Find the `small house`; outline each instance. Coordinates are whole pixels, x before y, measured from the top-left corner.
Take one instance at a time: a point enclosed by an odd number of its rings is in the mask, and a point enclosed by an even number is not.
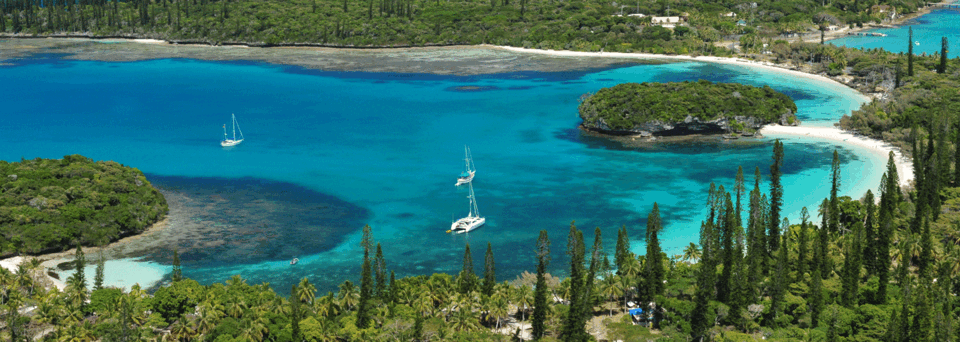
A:
[[[661,17],[653,16],[655,17],[651,17],[651,23],[655,25],[676,24],[680,23],[681,19],[679,16],[669,16]]]
[[[736,17],[737,15],[736,13],[732,12],[727,12],[729,13],[725,13],[721,14],[721,16],[728,17]]]

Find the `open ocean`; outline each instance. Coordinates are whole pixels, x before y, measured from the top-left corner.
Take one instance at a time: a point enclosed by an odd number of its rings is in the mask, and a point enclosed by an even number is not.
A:
[[[811,125],[828,126],[861,104],[862,98],[849,88],[761,69],[705,63],[630,64],[604,69],[552,73],[528,72],[467,76],[322,71],[256,63],[169,59],[134,62],[75,61],[41,54],[0,67],[0,93],[5,94],[0,113],[0,159],[9,161],[79,154],[98,160],[112,160],[141,169],[158,186],[181,191],[200,200],[227,205],[196,218],[224,228],[220,233],[186,237],[166,248],[144,251],[137,262],[150,272],[124,271],[120,279],[128,284],[169,270],[171,248],[182,251],[184,275],[206,284],[221,282],[238,273],[252,283],[268,282],[282,294],[301,277],[308,277],[321,291],[334,290],[342,280],[359,278],[360,260],[359,235],[364,223],[372,227],[375,240],[382,244],[388,267],[400,276],[460,271],[464,245],[470,243],[478,273],[487,243],[492,243],[501,282],[534,268],[534,246],[539,230],[547,230],[553,242],[551,272],[564,275],[568,268],[564,249],[569,224],[573,221],[591,237],[594,226],[603,229],[605,248],[612,254],[618,226],[627,225],[635,253],[642,253],[645,221],[654,202],[658,202],[666,227],[660,239],[667,254],[679,254],[682,247],[697,240],[710,182],[732,189],[737,166],[743,166],[750,191],[756,166],[768,181],[772,146],[771,139],[663,144],[633,149],[579,132],[578,97],[623,82],[711,81],[766,85],[789,95],[798,103],[800,119]],[[829,194],[829,173],[833,149],[840,148],[843,179],[841,194],[859,198],[867,189],[876,189],[885,161],[866,151],[825,142],[785,140],[785,213],[795,222],[801,207],[816,204]],[[477,170],[474,188],[485,226],[464,236],[445,233],[452,219],[467,215],[466,187],[453,187],[462,168],[464,144],[471,148]],[[219,147],[223,124],[229,125],[231,112],[236,115],[246,141],[232,149]],[[293,256],[301,259],[297,266],[288,265]]]

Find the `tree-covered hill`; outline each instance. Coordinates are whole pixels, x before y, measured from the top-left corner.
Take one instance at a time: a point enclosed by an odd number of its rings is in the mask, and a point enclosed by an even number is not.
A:
[[[697,82],[651,83],[626,83],[603,89],[582,99],[579,110],[585,128],[609,133],[632,132],[648,132],[662,134],[669,134],[679,129],[697,131],[724,130],[742,130],[745,124],[750,128],[757,128],[765,124],[775,122],[794,123],[797,107],[791,98],[766,86],[762,88],[747,85],[728,83],[715,83],[702,80]]]
[[[691,53],[712,54],[727,50],[710,45],[725,36],[743,34],[754,38],[801,32],[831,25],[853,25],[880,21],[886,16],[870,6],[874,4],[894,6],[897,13],[913,13],[924,2],[916,0],[881,0],[867,3],[856,0],[815,1],[810,0],[738,2],[720,1],[648,1],[622,3],[596,0],[294,0],[281,2],[252,0],[87,0],[71,1],[7,0],[0,3],[0,32],[25,35],[74,34],[98,36],[121,36],[215,43],[282,44],[320,44],[334,46],[412,46],[486,43],[504,45],[588,51],[636,51],[687,54]],[[688,23],[673,30],[652,25],[650,16],[684,16]],[[628,15],[643,13],[646,17]]]
[[[160,192],[152,186],[141,171],[112,162],[97,162],[79,155],[69,155],[60,160],[42,159],[24,160],[12,163],[0,160],[0,256],[17,252],[30,253],[64,249],[75,245],[79,242],[85,245],[98,245],[129,235],[139,233],[165,216],[168,209],[166,201]]]

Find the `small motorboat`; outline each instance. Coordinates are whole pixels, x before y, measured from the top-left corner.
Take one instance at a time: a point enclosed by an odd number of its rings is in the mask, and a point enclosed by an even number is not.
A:
[[[299,260],[298,258],[294,258],[294,259],[290,261],[290,265],[295,265],[297,264]]]

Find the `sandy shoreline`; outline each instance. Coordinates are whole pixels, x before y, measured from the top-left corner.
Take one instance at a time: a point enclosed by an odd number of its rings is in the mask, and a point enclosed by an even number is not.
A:
[[[901,187],[908,186],[913,179],[913,172],[912,161],[891,145],[883,141],[861,136],[832,127],[816,127],[804,126],[793,127],[774,125],[767,125],[759,132],[764,135],[787,135],[801,137],[808,136],[831,141],[841,144],[848,144],[865,148],[887,160],[889,152],[894,152]],[[517,52],[541,54],[556,56],[581,57],[607,57],[623,59],[644,59],[694,61],[729,64],[771,70],[776,72],[841,86],[849,88],[848,86],[828,77],[803,72],[786,68],[775,63],[751,61],[739,58],[704,56],[699,57],[685,56],[677,56],[637,53],[587,52],[529,49],[501,46],[493,47]],[[870,97],[854,89],[866,103]]]
[[[718,63],[765,69],[793,76],[800,77],[850,88],[848,86],[830,77],[798,71],[783,65],[764,61],[755,61],[741,58],[708,56],[664,55],[644,53],[598,52],[584,52],[564,50],[545,50],[531,49],[503,46],[487,45],[493,48],[501,49],[515,52],[540,54],[553,56],[570,57],[603,57],[623,59],[667,60]],[[857,92],[862,97],[864,101],[868,101],[872,98],[864,94]]]
[[[905,187],[909,186],[914,177],[912,161],[904,155],[895,147],[886,142],[862,136],[836,128],[827,127],[790,126],[770,125],[766,125],[760,131],[761,135],[774,137],[782,135],[800,137],[812,137],[835,142],[842,144],[847,144],[862,147],[874,153],[884,161],[889,160],[889,153],[893,152],[895,156],[894,160],[897,170],[900,186]]]

